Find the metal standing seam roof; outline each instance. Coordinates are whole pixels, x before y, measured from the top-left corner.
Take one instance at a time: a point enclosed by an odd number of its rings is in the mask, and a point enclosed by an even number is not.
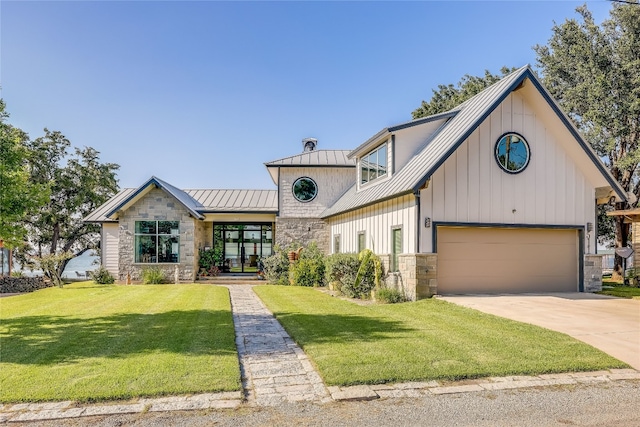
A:
[[[389,179],[375,184],[368,188],[357,191],[355,184],[343,194],[333,206],[325,210],[321,216],[325,218],[333,216],[406,194],[418,192],[430,177],[444,162],[512,91],[518,87],[526,78],[530,79],[564,122],[618,194],[624,198],[624,194],[615,180],[599,161],[591,148],[586,144],[570,121],[538,81],[528,65],[515,71],[450,111],[451,117],[441,129],[433,135],[422,150],[417,154],[400,170]]]
[[[207,189],[203,190],[183,190],[188,194],[197,199],[203,205],[199,213],[234,212],[277,212],[278,208],[278,203],[277,190],[242,190],[212,189]]]
[[[280,159],[265,163],[265,166],[270,167],[276,166],[281,167],[319,166],[348,167],[355,167],[355,160],[347,158],[350,150],[313,150],[315,151],[304,152],[300,154]]]
[[[198,213],[202,219],[202,214],[209,213],[241,212],[256,213],[276,213],[278,209],[278,203],[277,190],[248,190],[206,189],[192,189],[188,190],[178,190],[191,198],[198,206]],[[83,222],[118,222],[110,218],[106,215],[127,203],[141,187],[122,189],[108,201],[84,218]]]

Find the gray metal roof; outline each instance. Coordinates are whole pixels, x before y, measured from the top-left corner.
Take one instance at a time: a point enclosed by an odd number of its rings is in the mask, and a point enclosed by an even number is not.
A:
[[[185,192],[202,204],[201,213],[230,212],[277,212],[278,208],[278,195],[277,190],[241,190],[211,189],[205,189],[201,190],[185,190]]]
[[[282,167],[319,166],[344,167],[355,167],[355,160],[350,159],[348,158],[349,150],[315,150],[265,163],[266,167],[271,167],[275,166]]]
[[[527,78],[534,84],[567,126],[621,198],[626,197],[618,184],[604,167],[590,147],[586,144],[573,125],[542,86],[527,65],[513,72],[451,111],[451,117],[441,129],[433,135],[422,150],[417,154],[400,170],[389,179],[356,192],[356,184],[344,193],[334,205],[323,212],[322,217],[326,218],[406,194],[417,193],[430,177],[444,162],[470,135],[507,96]]]
[[[157,178],[153,177],[139,188],[123,188],[113,197],[84,218],[84,222],[118,222],[110,217],[130,203],[135,203],[137,197],[143,195],[143,191],[151,184],[162,184],[158,186],[176,197],[185,208],[194,214],[195,218],[204,219],[204,213],[223,213],[227,212],[242,213],[276,213],[278,209],[278,203],[277,190],[228,190],[202,189],[180,190]]]
[[[137,189],[133,188],[123,188],[119,192],[106,202],[93,211],[87,216],[82,220],[85,222],[117,222],[117,220],[111,219],[106,217],[106,214],[112,210],[115,206],[119,205],[131,195]]]

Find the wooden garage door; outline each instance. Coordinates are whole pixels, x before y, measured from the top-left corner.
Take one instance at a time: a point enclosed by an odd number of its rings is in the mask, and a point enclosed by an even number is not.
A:
[[[470,227],[451,227],[439,226],[437,230],[437,245],[438,261],[437,274],[439,294],[551,292],[578,291],[579,266],[578,259],[578,231],[569,229],[490,228]]]

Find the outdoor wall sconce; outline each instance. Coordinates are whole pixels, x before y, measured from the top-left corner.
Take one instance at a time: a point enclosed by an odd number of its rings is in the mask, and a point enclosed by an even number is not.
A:
[[[425,221],[424,224],[425,228],[429,228],[431,225],[431,218],[429,217],[425,217]]]
[[[586,226],[587,230],[587,232],[592,232],[593,230],[593,223],[591,222],[587,222]]]

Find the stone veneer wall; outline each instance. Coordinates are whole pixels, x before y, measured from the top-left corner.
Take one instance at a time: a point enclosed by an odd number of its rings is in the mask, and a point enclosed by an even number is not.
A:
[[[135,221],[144,220],[159,220],[180,221],[180,244],[179,280],[193,281],[197,273],[196,230],[196,224],[197,220],[190,216],[187,210],[172,196],[160,189],[152,189],[134,205],[120,214],[119,223],[119,280],[123,282],[130,273],[132,280],[141,280],[142,268],[146,266],[158,266],[164,270],[169,281],[174,281],[175,264],[170,263],[162,264],[148,264],[134,263],[134,243]],[[198,228],[198,239],[201,238],[202,228]]]
[[[418,254],[398,254],[398,271],[389,273],[386,279],[385,284],[402,292],[407,300],[414,301],[420,299],[429,298],[437,293],[437,254],[433,253],[422,253]],[[390,263],[391,255],[379,255],[386,271],[388,271]]]
[[[46,280],[42,276],[32,277],[16,277],[4,276],[0,278],[0,293],[22,293],[31,292],[48,287],[53,287],[52,281]]]
[[[276,217],[275,244],[284,248],[293,242],[305,244],[315,241],[319,249],[326,254],[330,254],[330,243],[329,239],[330,229],[328,224],[323,220],[319,218],[288,218]]]
[[[584,254],[584,279],[583,283],[585,292],[594,292],[602,290],[602,259],[603,255],[599,254]]]

